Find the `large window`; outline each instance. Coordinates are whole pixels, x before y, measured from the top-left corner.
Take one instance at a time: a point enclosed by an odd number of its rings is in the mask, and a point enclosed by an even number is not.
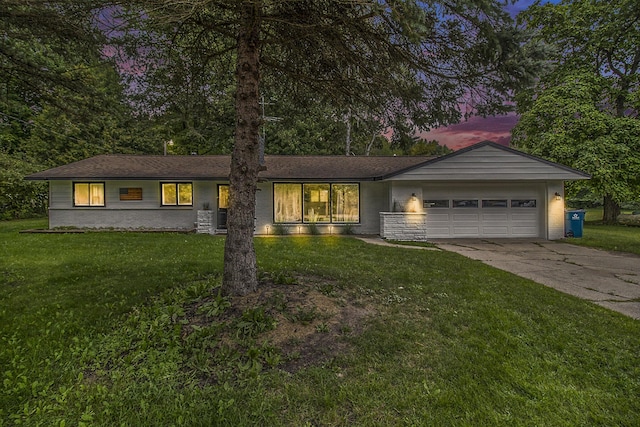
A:
[[[359,223],[359,184],[334,184],[331,186],[332,194],[332,222],[351,223]]]
[[[302,221],[302,186],[299,184],[286,184],[276,183],[274,186],[274,221],[277,223],[296,223]]]
[[[322,183],[307,183],[303,184],[295,183],[274,183],[274,223],[359,223],[359,185],[355,183],[334,184]]]
[[[97,206],[101,207],[105,206],[104,183],[74,183],[74,206]]]
[[[330,184],[303,184],[304,205],[304,215],[303,222],[322,223],[326,223],[330,222],[330,201],[329,197],[330,189]]]
[[[161,183],[162,199],[162,206],[193,206],[193,188],[192,183]]]

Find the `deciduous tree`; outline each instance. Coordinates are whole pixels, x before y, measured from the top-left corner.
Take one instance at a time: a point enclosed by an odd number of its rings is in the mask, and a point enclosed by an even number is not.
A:
[[[544,43],[549,49],[548,63],[549,69],[532,88],[518,93],[517,104],[521,119],[514,131],[512,142],[517,146],[535,154],[579,168],[592,174],[591,186],[604,200],[604,222],[614,222],[620,211],[620,203],[628,199],[640,182],[640,135],[638,126],[640,70],[640,18],[637,0],[564,0],[558,4],[535,4],[520,17],[534,34],[531,44]]]

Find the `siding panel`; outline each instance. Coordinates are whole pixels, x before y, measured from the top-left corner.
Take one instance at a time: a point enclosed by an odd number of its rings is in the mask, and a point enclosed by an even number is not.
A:
[[[528,181],[576,179],[576,174],[559,167],[516,153],[506,151],[489,146],[479,148],[446,158],[406,172],[393,177],[393,180],[459,181],[497,181],[520,180]]]

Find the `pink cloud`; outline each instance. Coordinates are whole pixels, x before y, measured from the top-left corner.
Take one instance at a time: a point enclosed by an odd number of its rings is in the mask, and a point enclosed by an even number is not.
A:
[[[479,117],[472,117],[466,121],[461,123],[431,130],[432,131],[420,133],[418,136],[428,140],[437,140],[441,145],[445,145],[454,151],[485,140],[490,140],[503,145],[508,146],[511,138],[511,130],[516,123],[518,119],[514,112],[509,114],[500,116],[494,116],[485,118]]]

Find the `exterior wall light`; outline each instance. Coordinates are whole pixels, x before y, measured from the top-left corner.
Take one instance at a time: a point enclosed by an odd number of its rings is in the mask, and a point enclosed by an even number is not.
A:
[[[562,195],[560,193],[556,192],[555,191],[554,197],[555,195],[555,200],[559,201],[562,200]]]
[[[406,210],[407,212],[416,213],[420,211],[418,200],[416,193],[412,193],[411,197],[410,197],[408,205]]]

